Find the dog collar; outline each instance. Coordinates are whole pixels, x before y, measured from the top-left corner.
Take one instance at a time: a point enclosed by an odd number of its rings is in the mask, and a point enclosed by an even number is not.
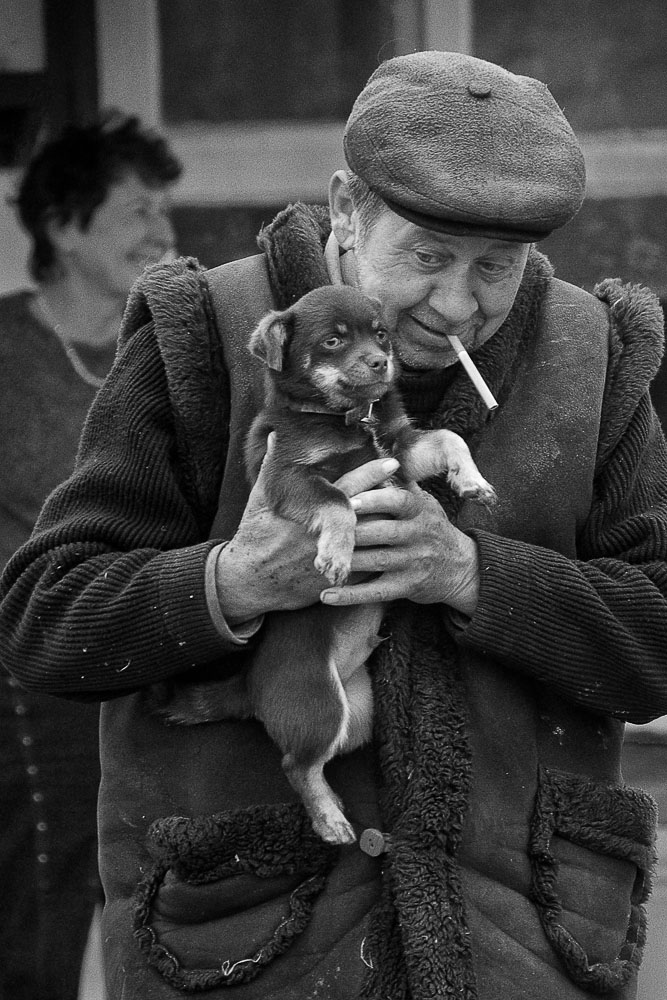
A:
[[[373,408],[378,399],[372,401],[366,406],[359,406],[343,411],[336,411],[324,406],[320,406],[316,404],[297,404],[291,407],[299,412],[306,413],[311,413],[344,417],[346,425],[358,423],[368,426],[376,423],[376,418],[373,413]]]

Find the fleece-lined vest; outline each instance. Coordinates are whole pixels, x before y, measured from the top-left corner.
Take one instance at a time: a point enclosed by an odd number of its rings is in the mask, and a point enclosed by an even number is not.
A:
[[[472,759],[472,780],[458,860],[479,1000],[581,1000],[590,989],[612,1000],[634,996],[628,962],[635,944],[642,877],[633,885],[640,860],[631,792],[619,786],[620,724],[602,717],[598,723],[532,681],[460,648]],[[131,902],[122,888],[109,904],[105,920],[128,944],[111,978],[131,984],[126,996],[146,1000],[175,996],[184,976],[173,955],[187,956],[187,968],[210,970],[211,997],[233,996],[222,981],[271,951],[277,928],[289,928],[290,947],[237,992],[246,1000],[284,1000],[320,996],[341,1000],[358,996],[373,958],[366,950],[367,916],[377,897],[382,858],[371,858],[356,847],[344,848],[331,869],[307,847],[296,848],[290,865],[258,886],[244,875],[231,876],[221,861],[216,881],[166,867],[156,896],[142,895],[137,917],[144,953],[131,938]],[[474,457],[501,497],[494,516],[466,502],[459,516],[459,527],[492,530],[575,557],[577,532],[589,512],[608,347],[606,307],[582,291],[554,279],[545,298],[540,332],[526,350],[509,399],[481,436]],[[103,863],[142,875],[152,867],[143,843],[148,825],[160,815],[198,816],[246,808],[238,842],[252,841],[262,860],[285,851],[280,835],[291,815],[281,803],[295,801],[280,768],[279,755],[257,723],[226,723],[174,730],[144,716],[139,695],[104,706],[102,743],[116,777],[107,789],[113,797],[125,780],[124,802],[103,822]],[[220,507],[213,529],[215,537],[231,538],[249,492],[241,460],[244,436],[263,399],[263,371],[248,359],[247,336],[272,303],[262,256],[217,268],[208,275],[229,382],[230,416]],[[330,779],[344,796],[346,812],[357,828],[383,827],[376,799],[373,755],[367,749],[331,762]],[[302,869],[309,857],[322,883],[306,902],[297,896],[316,876]],[[588,899],[591,908],[581,914],[568,913],[568,900]],[[621,833],[613,825],[621,812],[626,826]],[[308,917],[299,925],[302,901]]]
[[[585,917],[573,915],[568,926],[575,939],[591,941],[592,954],[573,956],[574,944],[556,933],[548,943],[534,902],[528,900],[540,860],[529,855],[560,841],[561,833],[590,845],[590,827],[610,822],[617,792],[612,790],[596,815],[600,795],[619,784],[622,724],[606,717],[593,727],[589,715],[552,694],[549,690],[495,665],[491,659],[470,655],[463,663],[472,754],[472,786],[461,854],[467,913],[478,980],[495,984],[478,992],[481,1000],[538,996],[555,1000],[582,994],[562,973],[564,958],[583,982],[596,978],[587,969],[597,962],[615,960],[627,929],[626,903],[634,890],[635,866],[626,864],[626,891],[604,915],[601,908],[595,916],[613,925],[607,940],[597,930],[587,933]],[[481,527],[575,557],[577,534],[589,514],[608,352],[608,317],[604,304],[584,291],[553,278],[544,301],[540,335],[529,344],[510,397],[482,435],[475,458],[499,493],[499,506],[492,516],[471,501],[465,504],[457,522],[463,530]],[[208,276],[220,323],[225,358],[230,373],[232,428],[221,496],[226,497],[243,473],[242,446],[247,422],[261,403],[263,383],[256,372],[248,374],[246,338],[268,301],[257,301],[245,316],[232,312],[244,298],[234,294],[234,307],[225,294],[227,276],[223,267]],[[523,984],[517,983],[517,963],[506,936],[512,926],[521,927],[521,951],[533,950],[545,965]],[[544,820],[549,830],[536,824],[536,803],[556,795],[564,815]],[[230,538],[241,510],[221,507],[213,533]],[[598,880],[618,879],[619,860],[599,856],[591,861]],[[239,268],[255,290],[265,262],[258,256]],[[578,777],[566,777],[567,789],[552,790],[561,771]],[[599,782],[593,806],[587,778]],[[502,850],[491,831],[503,829]],[[604,852],[609,846],[602,832],[597,847]],[[624,955],[632,952],[634,926]],[[238,290],[238,272],[229,284]],[[610,974],[608,986],[621,984]]]

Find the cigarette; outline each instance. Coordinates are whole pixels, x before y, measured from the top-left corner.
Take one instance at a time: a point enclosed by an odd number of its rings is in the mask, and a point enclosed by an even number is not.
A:
[[[457,336],[448,334],[446,335],[452,347],[455,351],[462,365],[472,382],[487,408],[490,412],[498,407],[498,403],[483,378],[472,359]]]

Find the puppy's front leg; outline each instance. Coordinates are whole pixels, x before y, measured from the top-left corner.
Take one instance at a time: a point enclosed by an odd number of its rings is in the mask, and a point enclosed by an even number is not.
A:
[[[397,454],[404,477],[418,482],[436,474],[446,472],[448,482],[454,492],[462,498],[473,498],[492,508],[498,499],[494,488],[482,475],[473,459],[465,441],[457,433],[444,429],[430,431],[418,432],[416,436],[411,436],[403,451],[399,441]]]
[[[349,575],[354,544],[356,521],[356,515],[346,495],[313,469],[308,467],[293,466],[273,469],[268,484],[269,499],[281,515],[303,525],[317,537],[317,555],[314,561],[315,568],[324,575],[332,586],[341,586]]]
[[[318,537],[316,558],[314,562],[315,568],[324,575],[331,585],[336,586],[343,585],[349,576],[355,537],[356,514],[346,500],[346,506],[331,504],[321,508],[312,522],[312,528]]]

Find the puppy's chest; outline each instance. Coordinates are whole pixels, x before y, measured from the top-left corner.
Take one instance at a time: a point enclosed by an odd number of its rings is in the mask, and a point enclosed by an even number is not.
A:
[[[305,434],[301,431],[299,444],[295,448],[294,459],[297,463],[309,466],[331,482],[368,461],[387,455],[386,449],[381,446],[375,427],[371,424],[357,424],[346,426],[341,418],[340,426],[311,428],[309,433]]]

